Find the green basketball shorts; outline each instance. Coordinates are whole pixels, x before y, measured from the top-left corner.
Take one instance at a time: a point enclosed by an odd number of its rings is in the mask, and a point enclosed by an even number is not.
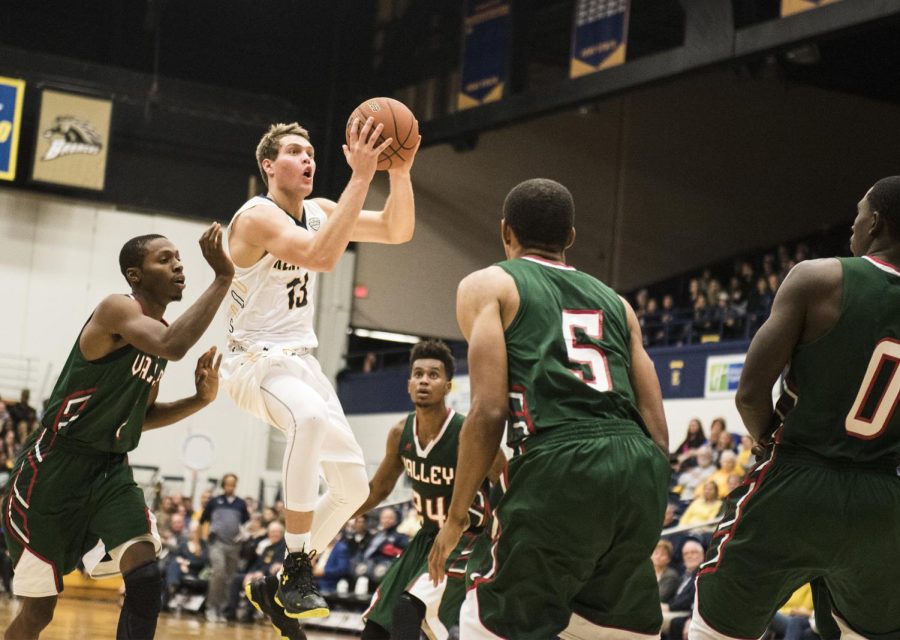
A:
[[[649,558],[660,534],[666,502],[670,466],[667,458],[633,422],[597,425],[563,427],[528,437],[523,452],[508,463],[508,488],[495,509],[492,536],[479,538],[468,564],[467,577],[470,587],[460,618],[461,631],[471,638],[512,638],[516,640],[547,640],[566,628],[574,611],[588,625],[616,628],[657,638],[662,621],[657,581]]]

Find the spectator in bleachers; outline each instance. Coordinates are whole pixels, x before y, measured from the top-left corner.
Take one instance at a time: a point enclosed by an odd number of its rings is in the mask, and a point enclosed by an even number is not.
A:
[[[317,580],[320,591],[325,595],[334,594],[337,590],[337,584],[342,580],[347,580],[348,587],[353,581],[350,547],[346,530],[339,533],[336,537],[316,559],[316,564],[313,570],[313,575]]]
[[[667,540],[661,539],[657,544],[651,556],[651,560],[656,574],[661,602],[667,602],[674,594],[679,585],[680,577],[678,573],[670,564],[672,559],[673,549],[672,543]]]
[[[688,525],[697,525],[705,523],[715,519],[722,507],[722,502],[719,496],[719,488],[715,481],[710,480],[703,484],[702,495],[694,499],[682,515],[679,524],[683,526]]]
[[[685,438],[675,451],[680,470],[686,470],[696,464],[696,456],[699,449],[707,443],[707,441],[701,421],[697,417],[690,419]]]
[[[718,295],[717,303],[713,311],[713,321],[718,325],[720,336],[724,339],[734,339],[742,336],[742,320],[741,315],[733,305],[729,293],[722,291]]]
[[[384,507],[379,514],[379,529],[372,538],[364,554],[364,559],[366,566],[366,575],[369,581],[370,588],[378,584],[381,580],[392,562],[399,556],[409,543],[409,537],[397,532],[398,519],[397,512],[391,507]]]
[[[744,476],[733,473],[728,476],[727,483],[727,493],[723,497],[727,496],[743,482]]]
[[[711,476],[710,480],[716,484],[718,488],[718,494],[723,497],[727,496],[730,491],[729,486],[729,480],[730,476],[734,475],[738,476],[738,480],[744,474],[743,470],[737,463],[737,454],[730,450],[726,450],[720,454],[719,463],[719,469]]]
[[[727,431],[721,431],[717,436],[715,441],[711,440],[713,448],[713,459],[716,464],[721,465],[721,457],[726,452],[736,453],[735,437]]]
[[[810,622],[813,615],[813,600],[811,586],[807,583],[795,591],[784,605],[776,614],[770,626],[770,631],[774,632],[776,638],[780,640],[807,640],[820,637],[812,631]]]
[[[754,284],[754,271],[752,263],[747,260],[743,260],[740,264],[738,278],[744,294],[745,299],[749,296]]]
[[[762,265],[762,271],[764,278],[771,274],[775,272],[775,262],[776,264],[775,256],[770,253],[763,256]]]
[[[756,462],[756,458],[752,451],[753,445],[753,439],[748,435],[742,435],[738,451],[737,464],[743,471],[744,475],[752,469]]]
[[[755,288],[751,293],[748,299],[747,312],[750,325],[750,333],[754,334],[768,316],[770,312],[773,300],[773,295],[769,288],[768,283],[765,277],[759,277],[756,282]]]
[[[639,320],[643,317],[646,311],[648,300],[648,290],[644,288],[638,291],[635,295],[634,311]]]
[[[691,278],[689,282],[687,296],[686,300],[683,301],[683,306],[693,309],[695,305],[697,298],[701,296],[701,288],[699,279],[695,278]]]
[[[180,591],[184,590],[194,593],[205,593],[207,586],[206,574],[208,567],[208,552],[206,543],[201,539],[199,522],[191,521],[188,530],[187,539],[181,541],[170,558],[166,566],[166,593],[163,602],[168,606],[173,603],[173,597]]]
[[[713,419],[710,424],[710,428],[709,445],[714,446],[718,443],[720,434],[725,431],[727,431],[727,423],[723,417],[720,416]]]
[[[697,465],[680,474],[678,481],[681,490],[680,497],[681,501],[686,502],[693,500],[695,497],[695,491],[715,473],[716,467],[713,462],[713,455],[709,445],[705,445],[698,449],[696,456]]]
[[[352,559],[362,561],[365,552],[369,545],[373,536],[372,532],[368,528],[367,520],[365,515],[361,515],[350,521],[349,526],[349,530],[345,528],[345,537],[347,541],[348,549]]]
[[[712,310],[708,304],[706,293],[701,293],[694,302],[693,323],[693,330],[702,340],[703,336],[718,334],[718,328],[714,322]]]
[[[681,337],[677,329],[677,318],[674,297],[670,294],[665,294],[662,299],[662,305],[659,318],[659,329],[655,337],[654,344],[674,344],[680,342]]]
[[[6,403],[0,400],[0,432],[4,432],[10,428],[13,423],[12,418],[8,410]]]
[[[15,403],[8,407],[8,411],[14,423],[17,424],[21,421],[25,421],[29,425],[37,421],[37,411],[29,404],[30,400],[30,390],[24,388],[21,392],[19,403]]]
[[[16,433],[10,430],[5,432],[3,436],[3,440],[0,444],[2,448],[2,456],[5,462],[3,466],[6,470],[11,470],[13,467],[15,459],[21,445],[16,440]]]
[[[170,517],[175,513],[175,505],[171,495],[163,495],[160,499],[159,505],[154,514],[156,518],[158,530],[168,530]]]
[[[209,522],[208,540],[210,563],[212,571],[206,607],[206,619],[211,622],[222,622],[224,618],[222,610],[226,603],[227,589],[236,571],[240,557],[240,541],[241,525],[247,522],[250,517],[243,500],[235,494],[237,483],[237,476],[231,472],[223,476],[221,484],[223,491],[221,495],[211,498],[204,509],[200,519],[201,524]]]
[[[201,516],[208,502],[212,495],[212,491],[209,489],[205,489],[201,494],[199,500],[199,504],[197,509],[192,510],[191,517],[192,520],[199,522]]]
[[[261,511],[262,522],[263,526],[267,526],[271,522],[278,520],[278,515],[275,510],[271,507],[266,507]]]
[[[169,518],[167,528],[158,528],[163,547],[169,550],[170,553],[174,553],[180,545],[187,540],[188,534],[184,514],[176,512]]]
[[[663,530],[676,526],[678,524],[677,511],[677,505],[670,501],[667,504],[664,516],[663,525]]]
[[[407,511],[406,515],[397,527],[397,531],[411,538],[415,536],[423,526],[418,512],[414,507],[410,507]]]
[[[781,277],[777,274],[772,273],[767,278],[767,284],[770,292],[773,298],[776,294],[781,282]]]
[[[257,549],[263,541],[267,539],[268,533],[268,524],[277,520],[273,520],[268,523],[263,523],[263,516],[257,512],[251,514],[251,517],[243,527],[239,566],[240,572],[246,572],[248,568],[256,562],[257,556]]]
[[[268,525],[266,537],[259,543],[256,552],[256,558],[252,565],[248,566],[246,572],[234,572],[230,581],[227,605],[222,609],[222,615],[227,619],[239,619],[245,622],[253,622],[253,616],[252,608],[247,606],[244,589],[247,584],[262,577],[276,574],[281,568],[287,548],[284,538],[284,526],[277,520]]]
[[[695,594],[695,584],[696,572],[704,557],[704,547],[699,541],[693,538],[687,538],[681,548],[681,553],[684,569],[674,595],[667,603],[663,603],[663,637],[672,640],[681,640],[683,632],[692,610]]]

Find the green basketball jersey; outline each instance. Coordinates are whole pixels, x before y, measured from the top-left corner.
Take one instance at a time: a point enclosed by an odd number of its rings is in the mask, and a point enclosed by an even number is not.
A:
[[[630,383],[630,337],[624,304],[613,290],[595,278],[572,267],[533,256],[497,263],[514,279],[520,298],[519,310],[505,333],[508,357],[508,378],[511,416],[508,433],[509,446],[516,448],[530,434],[565,425],[626,421],[636,423],[646,432],[646,428],[636,408],[634,393]]]
[[[168,360],[144,353],[129,344],[97,360],[87,361],[80,351],[79,335],[59,376],[44,413],[42,424],[54,437],[59,436],[94,450],[121,453],[133,450],[138,444],[142,429],[151,387],[162,377]],[[37,430],[34,437],[41,437],[42,431]]]
[[[785,421],[781,441],[802,447],[822,456],[853,462],[866,462],[887,456],[900,457],[900,416],[894,412],[900,397],[900,272],[891,265],[867,256],[862,258],[842,258],[843,296],[841,315],[835,326],[824,336],[808,344],[799,346],[793,352],[778,409]]]
[[[413,501],[426,531],[437,531],[444,524],[453,493],[460,431],[464,422],[465,416],[450,410],[438,436],[423,448],[416,435],[416,415],[414,411],[407,416],[399,444],[399,453],[403,461],[404,467],[413,489]],[[471,528],[480,528],[484,523],[488,485],[485,480],[469,511]]]

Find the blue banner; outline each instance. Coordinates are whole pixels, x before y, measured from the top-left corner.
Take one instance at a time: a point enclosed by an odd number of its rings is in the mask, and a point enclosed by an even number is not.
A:
[[[625,60],[630,0],[577,0],[575,11],[570,62],[570,77],[573,78],[623,64]]]
[[[465,9],[463,53],[461,76],[461,84],[457,102],[458,109],[465,109],[496,101],[503,97],[508,70],[507,61],[511,27],[511,0],[466,0]]]
[[[21,123],[25,84],[24,80],[0,77],[0,179],[11,181],[15,179],[17,154]]]

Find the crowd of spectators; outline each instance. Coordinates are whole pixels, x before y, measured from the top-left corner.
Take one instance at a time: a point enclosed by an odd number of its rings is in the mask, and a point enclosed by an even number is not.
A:
[[[641,289],[629,296],[643,330],[645,346],[678,346],[698,343],[751,338],[768,316],[777,290],[789,271],[802,260],[840,253],[840,247],[834,237],[836,233],[830,232],[809,242],[799,242],[791,246],[782,243],[773,251],[736,259],[730,264],[721,264]]]
[[[30,391],[26,389],[21,391],[20,400],[16,402],[0,400],[0,494],[4,489],[12,471],[16,457],[22,445],[28,437],[39,425],[39,416],[37,410],[30,405]],[[6,594],[11,594],[12,567],[10,558],[6,550],[5,538],[0,534],[0,583]]]
[[[756,463],[751,438],[729,432],[725,418],[712,419],[708,436],[699,417],[691,419],[684,439],[671,454],[672,480],[669,503],[665,512],[663,534],[651,557],[658,582],[660,599],[664,617],[663,640],[686,640],[694,599],[696,574],[711,540],[714,526],[722,514],[725,497],[740,485]],[[807,640],[818,638],[812,627],[812,599],[809,584],[798,590],[772,620],[767,637],[780,640]]]
[[[237,476],[228,473],[221,482],[217,495],[205,490],[197,508],[193,509],[189,498],[176,493],[158,496],[154,510],[164,548],[160,558],[161,569],[166,577],[162,599],[166,611],[202,612],[208,622],[234,621],[252,623],[259,617],[244,595],[244,586],[250,581],[279,572],[285,553],[284,503],[277,499],[272,506],[261,505],[252,497],[237,497]],[[314,575],[323,594],[338,609],[364,609],[390,565],[402,552],[418,529],[418,521],[410,504],[383,508],[349,521],[328,547],[318,554]],[[408,516],[400,521],[401,512]]]
[[[30,405],[30,393],[27,389],[22,391],[18,402],[0,401],[0,487],[4,487],[15,462],[15,458],[26,439],[39,426],[38,413],[35,408]]]

